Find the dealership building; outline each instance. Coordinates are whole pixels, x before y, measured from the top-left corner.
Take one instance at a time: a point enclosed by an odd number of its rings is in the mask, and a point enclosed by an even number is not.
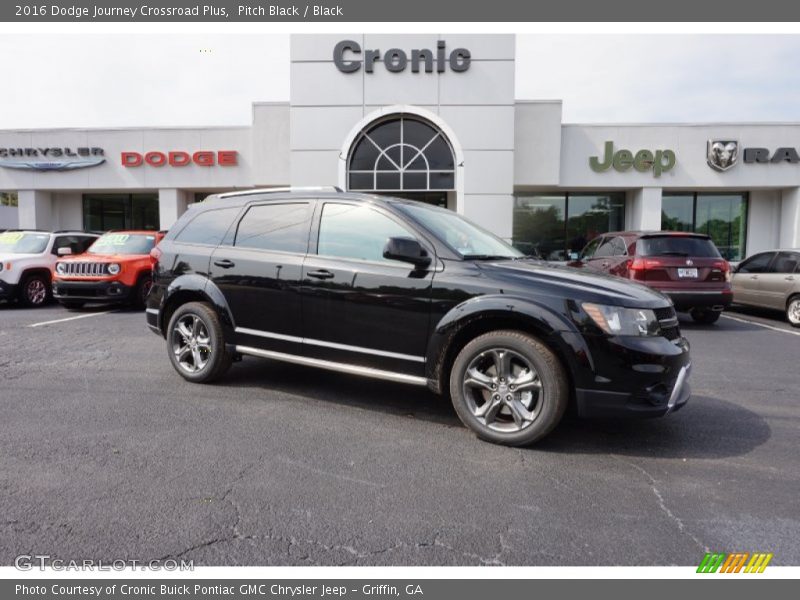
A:
[[[142,128],[1,130],[0,140],[0,227],[104,230],[130,228],[166,229],[193,203],[214,192],[266,187],[334,185],[346,190],[373,191],[440,205],[461,213],[531,254],[561,261],[598,233],[624,229],[672,229],[709,233],[725,256],[733,260],[773,247],[800,247],[800,123],[576,124],[563,123],[561,101],[517,99],[515,92],[515,37],[511,35],[292,35],[289,102],[254,103],[249,127]]]

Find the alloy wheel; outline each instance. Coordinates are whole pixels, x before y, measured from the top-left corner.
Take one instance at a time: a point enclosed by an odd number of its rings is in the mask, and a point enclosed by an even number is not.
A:
[[[43,304],[47,296],[47,288],[44,282],[41,279],[35,278],[29,281],[26,287],[25,291],[27,299],[31,305],[38,305]]]
[[[543,391],[542,382],[536,370],[530,361],[520,354],[507,348],[492,348],[477,355],[469,364],[464,375],[462,389],[467,406],[480,423],[492,430],[505,433],[518,432],[530,426],[538,418],[541,408]]]
[[[212,350],[211,339],[206,325],[201,318],[196,315],[189,313],[182,316],[174,325],[171,336],[172,348],[177,364],[188,373],[196,373],[202,370],[208,363],[211,357]]]
[[[800,325],[800,298],[794,298],[789,304],[787,308],[787,317],[790,323],[795,326]]]

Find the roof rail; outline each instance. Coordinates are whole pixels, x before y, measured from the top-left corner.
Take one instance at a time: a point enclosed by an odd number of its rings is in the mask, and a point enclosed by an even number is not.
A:
[[[220,198],[226,198],[260,194],[271,193],[307,192],[326,192],[343,193],[342,189],[336,186],[313,186],[309,187],[287,187],[261,188],[224,193],[217,196]]]

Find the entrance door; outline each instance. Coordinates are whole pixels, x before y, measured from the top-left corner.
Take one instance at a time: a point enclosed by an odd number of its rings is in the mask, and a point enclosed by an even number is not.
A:
[[[410,264],[383,258],[383,249],[389,237],[420,238],[386,211],[360,203],[332,201],[322,204],[316,245],[313,240],[303,268],[302,296],[304,337],[304,353],[309,356],[342,363],[361,365],[415,375],[423,375],[428,334],[433,269],[417,269]]]

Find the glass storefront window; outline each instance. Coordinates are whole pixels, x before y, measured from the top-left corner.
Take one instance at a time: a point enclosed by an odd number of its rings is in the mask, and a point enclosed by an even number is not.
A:
[[[157,194],[88,194],[83,196],[83,217],[84,229],[91,231],[101,231],[131,229],[146,230],[159,230],[159,207]]]
[[[17,192],[0,192],[0,206],[18,207],[18,196]]]
[[[666,195],[662,195],[662,206],[661,229],[668,231],[676,231],[691,232],[694,228],[694,198],[693,194],[686,194]]]
[[[542,194],[520,195],[515,197],[513,228],[514,246],[526,254],[537,256],[547,260],[565,261],[569,259],[570,253],[581,251],[588,241],[602,233],[624,229],[625,215],[625,202],[624,193],[566,193],[562,194]]]
[[[664,195],[662,199],[662,230],[692,231],[709,235],[725,259],[737,261],[742,259],[745,253],[747,214],[747,195],[742,193],[737,194],[723,193],[688,193]]]

